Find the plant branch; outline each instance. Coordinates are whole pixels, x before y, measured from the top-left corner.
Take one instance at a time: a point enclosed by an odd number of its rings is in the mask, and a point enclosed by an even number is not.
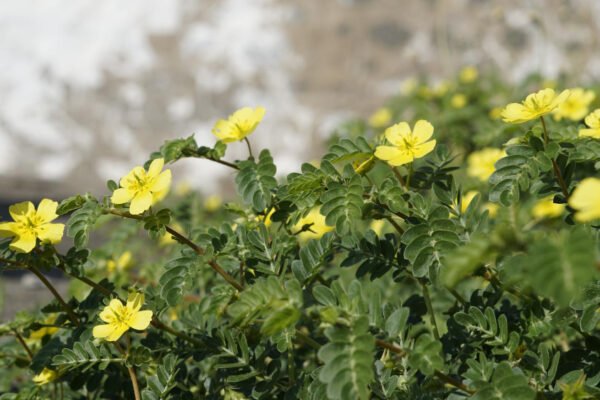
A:
[[[427,310],[430,315],[430,319],[433,326],[433,333],[436,340],[440,340],[440,336],[438,327],[433,308],[430,295],[426,283],[419,282],[421,283],[423,294],[426,304]]]
[[[232,286],[239,291],[243,291],[243,286],[232,276],[226,271],[213,259],[208,261],[208,263],[211,268],[220,275]],[[166,226],[166,231],[168,232],[182,243],[188,246],[198,255],[202,256],[206,253],[203,249],[188,238],[175,230],[169,226]],[[143,220],[143,216],[134,215],[113,209],[109,209],[104,212],[121,217],[139,220]]]
[[[31,350],[28,346],[23,338],[19,333],[18,331],[14,330],[13,331],[13,332],[17,340],[25,350],[28,356],[30,362],[33,358],[33,354]]]
[[[154,317],[151,322],[152,326],[158,329],[162,330],[182,339],[191,343],[199,347],[203,346],[203,343],[199,340],[187,335],[172,328],[162,322],[158,318]]]
[[[38,277],[40,281],[44,284],[53,295],[60,304],[67,314],[69,318],[76,326],[80,326],[80,322],[70,306],[66,302],[54,287],[42,273],[34,266],[28,266],[27,268]]]
[[[562,193],[566,200],[570,199],[569,198],[569,194],[568,189],[556,160],[552,159],[553,172],[560,187]],[[546,124],[543,116],[540,116],[540,121],[541,119],[543,129],[544,137],[544,142],[546,146],[549,141],[549,136],[547,130]]]
[[[220,164],[236,170],[239,170],[239,167],[236,165],[227,161],[210,157],[202,157],[206,159]]]
[[[252,150],[251,145],[248,138],[246,137],[244,137],[244,141],[246,142],[248,149],[249,154],[249,158],[254,158]]]
[[[441,372],[436,370],[434,374],[437,378],[448,384],[457,388],[471,395],[475,393],[476,392],[470,389],[460,381],[452,377]]]

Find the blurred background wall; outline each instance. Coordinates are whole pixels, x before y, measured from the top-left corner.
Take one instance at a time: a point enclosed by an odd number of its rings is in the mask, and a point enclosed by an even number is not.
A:
[[[164,140],[196,133],[197,143],[213,145],[212,123],[244,105],[263,105],[268,110],[264,122],[251,138],[255,148],[271,147],[281,174],[297,170],[302,162],[316,158],[321,153],[320,142],[340,120],[353,116],[367,116],[390,95],[398,91],[403,81],[421,73],[440,79],[454,74],[462,65],[472,64],[482,68],[498,68],[508,79],[518,79],[533,71],[552,77],[566,71],[578,84],[600,75],[600,0],[581,0],[187,0],[17,0],[0,2],[0,199],[7,202],[44,196],[59,197],[87,191],[102,193],[106,179],[116,179],[134,165],[142,163]],[[231,171],[203,160],[191,160],[176,168],[175,177],[209,193],[229,182]],[[244,144],[233,144],[227,155],[228,160],[245,155]]]

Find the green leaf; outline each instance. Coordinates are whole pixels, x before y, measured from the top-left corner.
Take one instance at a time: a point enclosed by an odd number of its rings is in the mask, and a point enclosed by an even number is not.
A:
[[[354,228],[355,222],[361,219],[363,202],[362,196],[363,190],[361,183],[361,179],[359,175],[354,174],[348,182],[344,183],[333,182],[327,185],[327,190],[322,194],[320,199],[323,204],[319,212],[326,217],[326,225],[335,226],[336,232],[340,235],[345,235],[351,232]]]
[[[176,385],[175,379],[178,371],[177,366],[178,362],[177,357],[173,354],[168,354],[163,359],[161,364],[156,371],[156,375],[151,375],[146,377],[147,386],[142,393],[142,400],[166,400],[173,397],[168,394]]]
[[[193,135],[188,137],[165,141],[158,152],[153,153],[150,160],[145,164],[145,168],[148,168],[152,160],[159,158],[164,158],[165,164],[170,163],[185,157],[195,157],[198,149],[196,142]]]
[[[77,195],[68,198],[61,201],[57,209],[56,213],[59,215],[64,215],[80,208],[88,201],[88,196]]]
[[[89,238],[89,234],[100,216],[102,215],[102,211],[98,203],[95,199],[88,199],[81,207],[72,214],[66,225],[67,235],[74,239],[74,243],[76,247],[81,248],[87,244]]]
[[[546,296],[565,306],[577,295],[586,284],[598,277],[596,266],[597,253],[595,241],[591,234],[582,226],[569,231],[565,230],[555,237],[543,237],[533,242],[522,261],[525,272],[530,278],[530,283],[541,295]]]
[[[434,374],[436,370],[441,370],[444,366],[444,360],[442,356],[442,343],[428,334],[423,334],[418,337],[413,350],[409,353],[409,362],[413,367],[418,369],[425,375],[430,376]]]
[[[167,303],[170,306],[174,306],[180,303],[183,295],[184,287],[191,284],[192,272],[199,267],[199,259],[195,256],[183,256],[168,262],[165,266],[165,271],[159,279],[160,295]]]
[[[124,363],[125,359],[118,357],[114,357],[104,344],[99,347],[95,346],[92,341],[88,341],[84,342],[75,342],[72,349],[68,348],[63,349],[61,354],[54,356],[51,363],[55,366],[67,369],[83,368],[84,371],[93,367],[96,366],[101,370],[105,369],[110,363]]]
[[[327,398],[333,400],[338,399],[342,400],[349,399],[366,400],[370,398],[369,386],[374,380],[373,362],[374,364],[373,354],[375,341],[373,336],[368,331],[368,321],[365,317],[361,317],[349,326],[336,326],[326,329],[325,334],[329,341],[326,345],[322,346],[318,353],[319,358],[326,364],[320,371],[319,378],[322,382],[327,384]]]
[[[527,378],[517,370],[512,370],[510,366],[507,362],[502,362],[495,370],[492,377],[492,382],[480,389],[470,398],[474,400],[533,400],[537,397],[535,390],[529,386]]]
[[[264,150],[259,154],[258,164],[253,159],[244,161],[239,164],[240,170],[235,180],[237,185],[238,192],[246,203],[251,204],[256,211],[263,211],[271,204],[272,190],[277,186],[277,182],[275,178],[276,169],[271,156],[268,150]]]
[[[402,241],[406,246],[404,250],[404,257],[411,263],[414,275],[418,277],[429,276],[431,269],[436,272],[443,263],[443,256],[459,245],[461,239],[456,232],[458,228],[455,223],[455,221],[448,218],[447,213],[445,218],[438,217],[436,212],[432,214],[436,215],[430,221],[416,225],[408,229],[402,236]]]
[[[536,155],[535,151],[528,146],[518,145],[508,147],[507,152],[507,156],[500,159],[495,166],[496,170],[488,180],[492,186],[489,196],[490,201],[494,202],[498,202],[505,206],[509,206],[519,200],[521,191],[527,190],[531,184],[531,179],[536,178],[539,172],[537,165],[532,158]]]

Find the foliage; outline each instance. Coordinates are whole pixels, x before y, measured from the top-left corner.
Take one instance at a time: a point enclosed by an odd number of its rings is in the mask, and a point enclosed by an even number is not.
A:
[[[15,253],[8,246],[12,238],[0,238],[0,270],[22,270],[42,278],[49,270],[57,270],[71,279],[68,297],[60,296],[36,312],[22,312],[0,326],[0,399],[96,398],[207,399],[575,399],[600,398],[600,237],[597,222],[577,223],[569,199],[582,180],[600,175],[600,143],[597,139],[577,136],[583,121],[557,120],[548,115],[516,127],[499,121],[497,108],[541,87],[541,79],[533,76],[518,86],[507,85],[492,74],[432,87],[422,82],[390,99],[376,118],[344,122],[334,133],[322,159],[282,178],[267,148],[236,162],[225,160],[228,146],[248,146],[258,120],[238,136],[248,143],[218,141],[212,146],[198,146],[208,135],[171,140],[150,156],[144,166],[161,157],[167,164],[189,158],[231,169],[239,197],[223,205],[198,193],[177,191],[139,216],[130,214],[127,207],[111,204],[110,196],[76,195],[61,201],[56,213],[66,219],[66,236],[61,247],[39,242],[32,253]],[[420,118],[434,124],[435,150],[394,168],[374,156],[386,128],[407,119],[411,127]],[[133,321],[121,338],[112,343],[93,337],[93,329],[107,316],[101,313],[115,298],[124,301],[133,292],[145,293],[143,309],[153,311],[149,327],[137,331]],[[486,148],[503,149],[507,154],[496,163],[487,182],[468,174],[468,155]],[[532,210],[539,200],[549,198],[560,207],[558,215],[534,216]],[[315,212],[331,229],[305,237],[313,224],[300,221]],[[51,383],[36,386],[30,378],[47,368],[56,372]],[[107,182],[110,193],[119,187],[114,181]]]

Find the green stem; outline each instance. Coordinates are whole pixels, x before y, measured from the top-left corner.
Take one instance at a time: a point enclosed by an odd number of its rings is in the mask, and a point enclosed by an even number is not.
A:
[[[410,190],[410,183],[413,172],[413,162],[409,163],[408,172],[406,183],[406,188]]]
[[[252,150],[251,145],[248,138],[246,137],[244,137],[244,141],[246,142],[249,154],[249,158],[254,159],[253,153]]]
[[[426,283],[419,282],[421,283],[423,294],[426,304],[427,310],[430,315],[430,319],[433,327],[433,333],[436,340],[440,339],[439,331],[433,308],[431,299],[428,288]]]
[[[404,232],[404,229],[397,223],[395,222],[391,216],[387,216],[384,218],[389,221],[400,234],[401,236]]]
[[[563,177],[559,167],[556,161],[553,158],[552,161],[553,171],[562,193],[566,200],[569,200],[569,195],[568,188]],[[543,116],[539,116],[542,123],[543,129],[544,138],[544,142],[546,146],[549,142],[549,136],[547,130],[546,124]]]
[[[80,322],[70,306],[66,302],[54,287],[42,273],[34,266],[29,266],[28,269],[37,276],[40,281],[46,286],[60,304],[67,314],[69,318],[76,326],[80,326]]]
[[[476,392],[472,390],[471,390],[465,385],[460,381],[445,374],[440,371],[436,370],[434,374],[439,379],[446,383],[451,385],[469,394],[473,394]]]
[[[151,322],[154,327],[158,329],[162,330],[182,339],[191,343],[199,347],[203,346],[203,343],[201,341],[189,336],[170,327],[166,325],[157,318],[155,317]]]
[[[400,184],[406,188],[408,188],[407,187],[406,183],[405,183],[403,178],[399,171],[398,171],[396,167],[391,167],[392,170],[396,177],[400,183]]]

